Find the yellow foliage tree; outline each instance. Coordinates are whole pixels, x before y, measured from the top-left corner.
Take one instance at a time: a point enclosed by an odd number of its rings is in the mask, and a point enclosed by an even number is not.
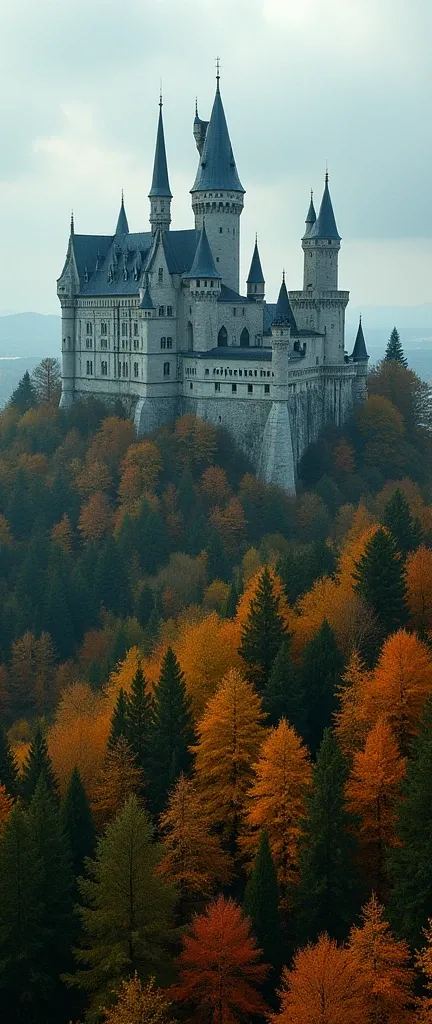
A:
[[[53,526],[51,532],[51,539],[65,554],[70,555],[72,551],[73,533],[70,521],[68,516],[65,512],[60,521]]]
[[[63,692],[56,713],[56,719],[48,734],[48,746],[53,765],[62,793],[66,791],[71,773],[77,767],[89,798],[94,794],[102,767],[110,731],[111,707],[104,697],[92,691],[87,684],[76,683]]]
[[[373,893],[362,913],[362,926],[352,928],[349,939],[349,951],[353,962],[359,973],[363,984],[365,1008],[364,1021],[370,1024],[408,1024],[413,1003],[412,989],[414,974],[410,966],[410,952],[406,942],[395,940],[385,919],[383,909]]]
[[[137,766],[135,757],[124,736],[120,736],[113,747],[107,751],[102,769],[92,801],[92,809],[96,824],[101,827],[114,817],[118,811],[122,809],[128,797],[132,794],[142,791],[144,782],[142,770]]]
[[[342,684],[338,689],[339,710],[335,714],[335,730],[341,748],[347,757],[351,758],[355,752],[362,748],[366,739],[367,731],[367,725],[364,715],[364,694],[366,681],[370,675],[364,665],[357,650],[354,650],[346,670],[342,678]]]
[[[99,491],[92,494],[87,502],[82,507],[79,519],[79,528],[83,537],[86,542],[97,542],[101,540],[108,534],[112,532],[113,524],[113,511],[105,494]]]
[[[407,754],[411,739],[418,732],[420,721],[426,701],[432,692],[432,659],[429,647],[420,640],[417,635],[402,629],[389,637],[384,644],[377,667],[367,680],[364,692],[364,714],[366,721],[373,725],[379,718],[385,718],[390,725],[403,754]]]
[[[432,919],[429,919],[427,928],[424,931],[426,945],[421,951],[417,951],[415,959],[416,965],[421,971],[425,979],[426,994],[418,1000],[418,1010],[415,1016],[415,1020],[416,1024],[432,1024]]]
[[[225,884],[230,880],[231,870],[230,859],[221,847],[219,839],[212,831],[206,815],[206,807],[198,793],[196,783],[182,774],[170,797],[168,807],[160,821],[164,854],[158,869],[169,882],[174,882],[179,893],[183,899],[198,897],[207,899],[211,896],[217,884]]]
[[[199,718],[205,708],[207,701],[215,692],[222,679],[230,669],[240,670],[242,663],[238,653],[239,641],[239,632],[234,621],[220,618],[215,612],[198,622],[186,622],[181,629],[173,647],[185,675],[187,690],[192,702],[192,709],[195,717]]]
[[[164,991],[156,987],[154,978],[143,986],[136,973],[134,977],[123,982],[118,994],[118,1000],[114,1008],[104,1010],[104,1024],[175,1024],[171,1014],[171,1003]]]
[[[411,619],[417,629],[426,630],[432,630],[432,550],[422,545],[415,551],[408,554],[405,565],[405,579],[407,590],[407,600]]]

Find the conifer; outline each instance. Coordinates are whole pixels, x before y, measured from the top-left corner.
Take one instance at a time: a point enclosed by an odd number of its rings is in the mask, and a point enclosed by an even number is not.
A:
[[[5,1022],[26,1020],[29,1005],[37,1003],[45,984],[37,969],[38,960],[43,943],[42,927],[43,907],[41,898],[42,864],[37,855],[35,839],[29,824],[27,813],[20,804],[16,803],[9,816],[0,844],[0,1019]]]
[[[408,616],[406,600],[406,588],[403,576],[403,567],[400,556],[396,550],[394,540],[387,530],[379,528],[367,543],[364,553],[356,565],[354,574],[355,588],[374,611],[386,635],[396,630],[406,623]]]
[[[406,369],[408,365],[407,360],[404,355],[399,333],[395,326],[392,331],[386,347],[385,358],[386,361],[396,361],[403,365]]]
[[[160,676],[154,692],[150,742],[148,800],[155,814],[159,814],[165,809],[169,792],[173,788],[182,772],[188,773],[191,763],[190,747],[194,740],[194,734],[189,699],[186,692],[184,675],[172,648],[168,647],[162,663]]]
[[[306,817],[302,825],[300,868],[300,883],[295,895],[298,910],[299,942],[314,942],[322,932],[326,931],[333,938],[340,940],[345,938],[356,910],[359,892],[353,864],[354,845],[352,835],[352,820],[344,806],[344,790],[348,773],[347,764],[330,729],[326,728],[313,771],[312,789],[307,798],[306,807]]]
[[[62,806],[62,814],[65,831],[68,838],[74,876],[77,877],[83,873],[85,858],[93,856],[95,845],[95,829],[88,800],[78,768],[75,767],[70,777],[68,785]]]
[[[0,722],[0,784],[4,785],[9,795],[13,797],[17,796],[18,786],[18,770],[15,758],[10,746],[4,726]]]
[[[291,654],[291,638],[287,635],[282,641],[272,667],[269,679],[262,694],[263,708],[267,715],[269,725],[276,726],[283,717],[291,724],[300,735],[305,735],[305,720],[306,716],[305,703],[305,697],[298,671],[294,665]]]
[[[135,756],[132,751],[124,736],[120,736],[115,745],[107,753],[99,781],[96,790],[92,806],[97,826],[103,826],[123,807],[130,795],[142,792],[143,788],[143,772],[137,765]]]
[[[268,567],[264,567],[260,577],[255,597],[252,599],[250,608],[246,622],[242,629],[241,642],[239,652],[247,666],[248,679],[255,684],[258,691],[262,693],[269,680],[271,670],[282,640],[286,633],[285,625],[279,610],[279,599],[274,590],[271,576]]]
[[[417,549],[421,542],[421,528],[418,520],[412,517],[407,499],[401,490],[397,488],[392,496],[385,506],[382,520],[383,524],[389,531],[394,541],[397,552],[404,558],[411,552]]]
[[[47,785],[49,791],[56,797],[58,796],[58,783],[54,771],[49,753],[46,739],[41,725],[37,723],[34,735],[27,755],[25,759],[20,781],[20,793],[24,800],[29,803],[35,792],[38,782],[42,775]]]
[[[31,379],[28,371],[26,371],[13,392],[9,402],[10,406],[16,406],[22,414],[37,405],[37,398],[36,391]]]
[[[121,736],[128,737],[128,714],[129,710],[128,703],[128,698],[123,688],[120,688],[114,708],[111,720],[111,727],[108,742],[108,749],[113,749],[118,740]]]
[[[276,871],[271,852],[267,830],[263,828],[249,879],[246,886],[243,906],[245,914],[250,918],[253,932],[256,938],[258,946],[262,949],[264,960],[272,966],[275,973],[275,981],[279,973],[284,957],[282,931],[279,910],[279,902],[280,896]]]
[[[394,939],[384,915],[384,910],[373,893],[371,898],[362,911],[362,925],[351,929],[349,940],[349,950],[351,961],[358,971],[362,980],[364,995],[364,1020],[373,1024],[406,1024],[413,1001],[412,987],[414,974],[410,966],[410,953],[406,942]]]
[[[125,718],[126,726],[124,734],[135,757],[137,765],[145,774],[148,766],[149,743],[152,715],[152,702],[147,690],[147,684],[141,668],[139,666],[132,680],[130,693],[126,700],[126,711]]]
[[[301,684],[307,704],[306,737],[312,754],[316,754],[322,739],[324,729],[331,724],[332,716],[336,708],[336,694],[341,681],[344,665],[343,659],[336,643],[334,632],[325,619],[320,628],[305,648],[301,669]]]

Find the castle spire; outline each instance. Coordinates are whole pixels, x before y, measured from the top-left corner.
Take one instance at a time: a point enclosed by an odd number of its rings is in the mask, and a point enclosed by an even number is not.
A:
[[[336,241],[340,241],[340,237],[337,228],[329,190],[329,179],[328,170],[326,170],[324,191],[318,216],[309,233],[309,237],[317,239],[322,239]]]
[[[309,207],[305,221],[306,227],[305,233],[304,237],[308,236],[316,221],[316,214],[313,201],[313,192],[311,189],[311,195]]]
[[[159,197],[172,198],[169,182],[163,124],[162,107],[163,105],[162,96],[160,92],[159,107],[159,113],[155,152],[152,182],[149,198]]]
[[[265,292],[265,283],[258,248],[257,236],[256,236],[252,259],[247,280],[247,297],[257,301],[263,301]]]
[[[277,303],[273,321],[273,324],[282,324],[290,327],[291,331],[297,332],[297,327],[288,294],[285,281],[285,271],[283,271],[283,275]]]
[[[352,355],[352,362],[364,362],[368,361],[369,357],[366,347],[362,325],[361,314],[359,320],[359,325]]]
[[[221,275],[216,268],[213,256],[208,239],[204,221],[203,224],[191,269],[184,277],[186,280],[191,279],[221,279]]]
[[[129,227],[124,205],[124,194],[122,189],[121,198],[121,203],[120,210],[118,218],[116,230],[115,234],[118,235],[129,234]]]
[[[70,235],[73,236],[74,234],[74,213],[72,209],[71,213],[70,230]]]
[[[233,153],[223,106],[220,91],[220,70],[218,64],[216,93],[202,151],[199,165],[194,184],[191,190],[192,193],[210,190],[226,190],[244,193],[238,174]]]

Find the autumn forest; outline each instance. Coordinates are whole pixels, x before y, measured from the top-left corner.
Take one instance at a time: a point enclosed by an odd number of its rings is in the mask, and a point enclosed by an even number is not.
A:
[[[20,382],[0,420],[0,1020],[10,1024],[432,1024],[432,391],[407,366],[401,348],[392,347],[369,375],[369,396],[340,431],[331,426],[300,460],[297,498],[259,480],[225,433],[188,414],[141,440],[121,405],[108,409],[93,399],[59,412],[55,360],[46,360]]]

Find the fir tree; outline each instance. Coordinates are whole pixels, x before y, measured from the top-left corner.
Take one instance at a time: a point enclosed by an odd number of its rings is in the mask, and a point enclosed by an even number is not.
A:
[[[149,773],[149,800],[155,813],[159,814],[165,809],[169,793],[174,786],[182,772],[187,773],[191,764],[190,747],[194,740],[193,726],[189,699],[186,694],[185,679],[173,650],[169,646],[163,660],[160,677],[154,693],[154,697],[150,744]]]
[[[331,724],[332,715],[336,708],[336,697],[337,689],[340,685],[344,666],[343,659],[337,646],[333,631],[325,619],[323,624],[305,648],[301,669],[301,686],[307,703],[306,736],[311,750],[314,756],[320,745],[325,728]]]
[[[21,795],[26,802],[29,802],[35,793],[38,782],[42,775],[47,785],[49,791],[56,797],[58,796],[58,785],[49,754],[46,739],[44,733],[40,724],[38,723],[26,758],[24,764],[20,782],[20,791]]]
[[[18,789],[18,770],[15,758],[9,744],[6,731],[3,725],[0,723],[0,784],[4,785],[9,795],[16,797]]]
[[[398,488],[394,493],[390,500],[386,503],[382,520],[383,524],[390,532],[394,541],[397,551],[404,557],[410,552],[415,550],[421,544],[421,530],[419,522],[412,517],[408,503],[402,491]]]
[[[236,614],[238,604],[239,596],[239,591],[235,583],[231,583],[224,611],[225,618],[234,618]]]
[[[273,983],[277,980],[284,958],[281,922],[279,912],[279,902],[280,896],[276,872],[271,852],[267,830],[263,829],[261,833],[259,844],[253,864],[252,871],[247,882],[244,899],[244,912],[249,916],[258,947],[262,950],[264,961],[272,965],[275,974],[271,980]]]
[[[305,695],[302,689],[299,674],[294,665],[291,654],[291,638],[287,635],[283,640],[276,655],[268,682],[262,694],[263,709],[266,713],[270,725],[277,726],[281,718],[285,717],[301,736],[305,734]]]
[[[154,606],[154,597],[153,590],[147,585],[143,585],[136,602],[136,616],[142,627],[144,628],[148,625]]]
[[[326,932],[333,938],[341,940],[347,936],[354,914],[358,908],[359,891],[353,865],[352,819],[345,809],[344,790],[348,774],[347,763],[331,730],[326,728],[314,768],[312,790],[307,799],[307,815],[302,827],[300,866],[300,883],[295,894],[298,910],[298,923],[299,933],[296,937],[299,943],[314,942],[322,932]]]
[[[406,601],[406,591],[401,558],[396,550],[394,540],[385,529],[379,528],[366,544],[365,552],[357,563],[353,574],[356,589],[374,611],[386,635],[395,631],[406,623],[408,616]]]
[[[10,399],[9,404],[10,405],[18,408],[21,414],[36,406],[37,404],[37,397],[36,392],[28,371],[26,371],[19,382]]]
[[[27,814],[18,802],[10,813],[0,844],[0,1020],[13,1024],[28,1020],[28,1005],[36,1005],[45,984],[45,979],[40,977],[37,965],[43,943],[43,937],[41,928],[43,907],[41,900],[42,864],[37,855],[35,840],[29,825]]]
[[[242,630],[241,641],[239,652],[248,667],[248,677],[255,685],[259,692],[263,691],[268,682],[273,664],[286,630],[282,617],[279,611],[279,599],[275,593],[269,569],[265,567],[260,577],[255,597],[252,600],[247,620]]]
[[[390,338],[387,344],[385,355],[385,360],[390,361],[392,360],[400,363],[407,369],[408,364],[404,354],[399,334],[395,326],[391,333]]]
[[[95,847],[95,828],[87,796],[78,769],[75,767],[71,775],[62,806],[62,818],[71,853],[73,874],[76,878],[83,873],[85,858],[93,856]]]
[[[139,667],[132,681],[131,690],[128,700],[126,718],[126,738],[133,753],[138,767],[146,773],[148,765],[149,751],[149,741],[152,717],[152,702],[147,690],[147,684],[141,668]]]
[[[389,855],[389,873],[392,883],[390,898],[390,920],[399,937],[406,938],[413,949],[420,948],[423,938],[423,932],[432,916],[432,834],[431,830],[432,810],[432,703],[430,699],[426,708],[420,732],[413,745],[412,757],[408,762],[406,775],[401,786],[401,798],[398,804],[396,831],[398,844]]]
[[[120,736],[128,736],[128,709],[129,702],[124,690],[120,688],[111,719],[111,727],[108,742],[108,749],[112,749],[115,745]]]

